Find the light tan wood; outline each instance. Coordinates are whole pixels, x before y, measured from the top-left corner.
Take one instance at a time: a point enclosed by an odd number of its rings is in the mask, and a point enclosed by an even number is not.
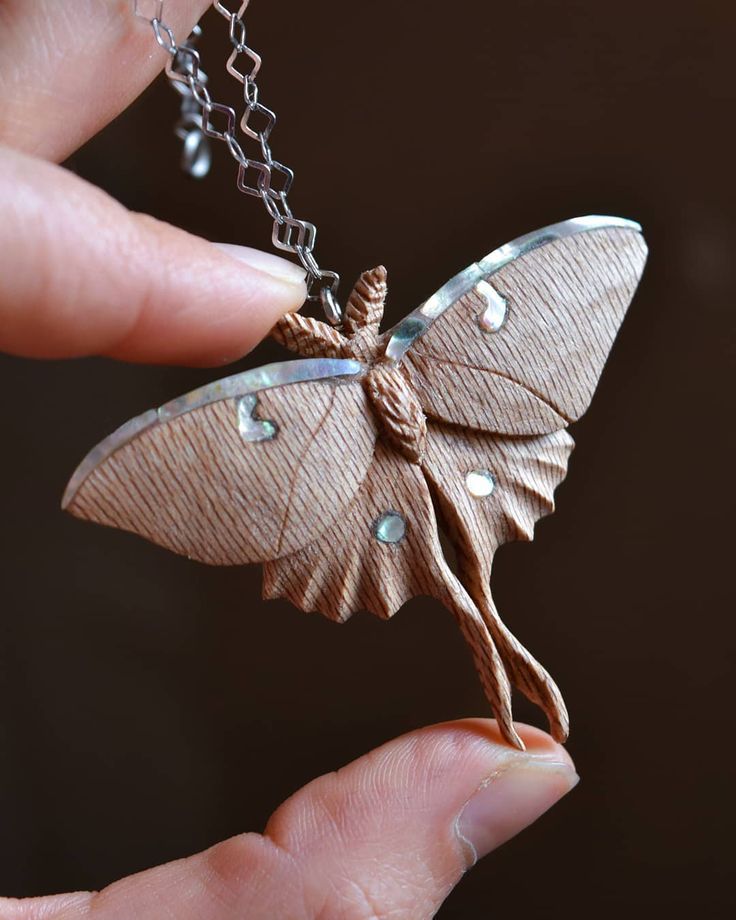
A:
[[[419,590],[441,600],[459,618],[479,669],[487,696],[510,744],[519,743],[510,723],[509,680],[546,713],[553,737],[564,741],[570,728],[565,703],[553,679],[501,622],[489,589],[494,552],[504,541],[533,539],[535,521],[554,510],[553,492],[565,475],[573,441],[564,428],[587,408],[620,324],[640,278],[647,255],[642,236],[634,230],[616,228],[584,233],[532,250],[493,274],[488,281],[507,302],[507,320],[498,332],[488,333],[478,324],[487,302],[473,289],[448,308],[413,345],[400,368],[378,362],[366,376],[366,385],[382,438],[409,461],[418,465],[442,515],[438,526],[431,509],[430,494],[413,484],[414,502],[425,504],[424,517],[410,521],[430,550],[429,558],[414,540],[392,551],[390,571],[366,524],[382,502],[406,515],[407,485],[396,486],[399,467],[390,471],[378,453],[349,514],[335,533],[338,547],[349,556],[349,564],[335,568],[317,544],[266,567],[264,590],[267,598],[283,594],[304,610],[318,609],[339,622],[363,608],[388,617]],[[449,534],[457,553],[460,581],[450,577],[435,535],[439,525]],[[492,495],[477,498],[468,492],[465,476],[473,470],[490,472],[496,483]],[[485,630],[469,626],[468,604],[483,619]],[[420,423],[418,407],[439,422]],[[349,341],[342,344],[339,355],[352,354]]]
[[[438,318],[407,354],[405,364],[411,368],[421,403],[428,415],[448,422],[510,434],[546,433],[579,418],[588,407],[614,339],[642,274],[647,251],[642,235],[632,229],[614,228],[583,233],[541,246],[511,261],[488,279],[492,287],[508,301],[508,318],[498,333],[483,332],[478,321],[485,306],[478,292],[470,291]]]
[[[264,565],[264,598],[284,597],[306,612],[318,612],[338,622],[344,622],[352,613],[367,610],[382,618],[389,618],[414,596],[426,594],[435,597],[453,613],[470,647],[484,691],[506,739],[514,746],[524,748],[513,726],[511,710],[511,690],[505,668],[482,614],[447,564],[439,542],[438,528],[426,479],[417,465],[412,465],[386,444],[379,441],[371,467],[347,514],[339,518],[328,534],[297,553]],[[382,543],[375,538],[375,524],[386,511],[397,511],[405,520],[406,536],[397,544]]]
[[[566,475],[568,459],[574,446],[573,438],[564,430],[539,436],[516,438],[469,430],[430,422],[422,468],[440,500],[444,519],[458,546],[472,560],[481,580],[489,581],[494,553],[502,544],[513,541],[532,541],[536,521],[554,511],[554,491]],[[466,477],[470,471],[488,471],[496,482],[492,493],[486,497],[476,497],[467,490]]]
[[[503,542],[532,539],[536,520],[553,510],[553,492],[564,477],[573,441],[564,428],[585,411],[644,265],[646,249],[639,233],[622,227],[586,231],[525,252],[486,278],[508,304],[506,321],[496,333],[483,330],[478,321],[487,303],[476,290],[468,291],[438,315],[398,363],[382,356],[389,337],[378,335],[387,285],[383,267],[363,273],[349,299],[342,331],[294,313],[282,318],[273,333],[278,342],[306,357],[352,358],[365,364],[360,378],[347,382],[334,379],[277,387],[258,394],[258,418],[276,421],[279,436],[260,443],[246,443],[238,431],[237,400],[218,401],[145,432],[98,465],[79,488],[69,509],[78,516],[134,531],[173,550],[216,565],[264,560],[264,597],[285,597],[304,611],[318,611],[340,623],[362,609],[387,619],[418,593],[435,597],[454,614],[470,647],[485,693],[508,742],[521,748],[510,714],[512,683],[545,711],[554,737],[563,741],[568,731],[567,711],[556,683],[502,623],[491,596],[490,579],[494,553]],[[458,574],[451,572],[438,539],[443,529],[457,552]],[[478,476],[487,489],[478,493]]]
[[[368,364],[374,363],[381,356],[383,345],[379,334],[387,288],[387,271],[382,265],[362,273],[349,297],[345,310],[342,332],[323,322],[297,313],[288,313],[278,322],[271,333],[274,339],[288,349],[304,357],[352,358]]]
[[[388,443],[398,451],[411,463],[420,463],[425,452],[427,431],[426,418],[409,377],[401,366],[386,364],[377,364],[370,369],[365,378],[365,388],[382,434]]]
[[[333,525],[349,504],[369,468],[376,437],[375,425],[361,384],[330,381],[294,384],[263,391],[258,398],[257,416],[277,423],[279,434],[272,441],[244,442],[238,428],[238,400],[226,398],[151,428],[121,448],[90,474],[78,490],[68,510],[76,516],[137,533],[162,546],[202,562],[221,565],[241,564],[272,558],[294,551]],[[341,457],[326,473],[325,463],[328,457]]]
[[[536,521],[554,511],[554,491],[566,475],[568,458],[574,446],[573,438],[563,430],[535,437],[513,438],[431,423],[428,427],[427,447],[422,468],[436,496],[443,523],[456,550],[460,579],[483,616],[511,682],[544,711],[554,737],[561,741],[567,737],[569,725],[566,707],[557,686],[547,672],[508,630],[499,616],[491,595],[490,580],[495,550],[504,543],[519,540],[532,541]],[[466,474],[476,470],[488,471],[496,482],[493,492],[484,498],[471,495],[466,486]]]

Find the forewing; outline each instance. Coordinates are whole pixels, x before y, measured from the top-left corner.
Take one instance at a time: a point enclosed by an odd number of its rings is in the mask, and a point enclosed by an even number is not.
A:
[[[461,554],[464,572],[480,583],[487,584],[490,578],[493,556],[499,545],[514,540],[532,540],[536,521],[554,510],[554,491],[566,474],[568,459],[575,442],[565,430],[529,437],[509,437],[432,423],[428,427],[425,457],[423,466],[438,495],[445,520],[452,531]]]
[[[65,507],[76,516],[134,532],[173,551],[209,564],[239,564],[276,558],[294,552],[336,524],[357,491],[370,464],[377,434],[361,383],[356,378],[363,368],[356,361],[292,361],[259,369],[214,384],[134,420],[93,451],[74,476],[65,496]]]
[[[436,419],[503,434],[528,435],[554,431],[579,418],[588,407],[616,334],[643,272],[647,250],[638,225],[612,218],[576,218],[512,242],[461,273],[393,331],[387,353],[403,358],[411,370],[425,412]]]

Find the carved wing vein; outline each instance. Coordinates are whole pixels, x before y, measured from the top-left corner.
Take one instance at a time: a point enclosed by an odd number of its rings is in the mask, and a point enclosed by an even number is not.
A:
[[[540,401],[558,415],[569,425],[573,420],[565,412],[542,393],[527,384],[520,381],[509,374],[496,369],[461,360],[443,357],[430,349],[421,346],[421,341],[415,349],[415,360],[432,360],[434,363],[459,369],[473,370],[491,375],[508,381],[520,387]]]
[[[319,437],[322,430],[333,409],[337,390],[333,386],[329,401],[319,422],[312,431],[303,448],[300,452],[295,465],[293,475],[289,484],[288,497],[285,508],[285,512],[280,527],[277,542],[277,554],[282,552],[284,538],[291,515],[292,501],[306,457]]]

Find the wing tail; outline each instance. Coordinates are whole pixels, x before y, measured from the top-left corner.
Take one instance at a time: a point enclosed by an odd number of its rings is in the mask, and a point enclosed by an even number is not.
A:
[[[498,650],[511,683],[516,687],[532,702],[541,708],[548,720],[551,735],[557,742],[565,742],[569,733],[569,718],[561,692],[548,672],[515,637],[502,621],[495,606],[489,588],[485,587],[475,599]]]
[[[453,614],[471,651],[480,682],[504,738],[509,744],[523,751],[525,746],[513,725],[511,685],[501,645],[489,629],[490,622],[483,614],[447,566],[443,566],[444,577],[443,591],[434,594]]]

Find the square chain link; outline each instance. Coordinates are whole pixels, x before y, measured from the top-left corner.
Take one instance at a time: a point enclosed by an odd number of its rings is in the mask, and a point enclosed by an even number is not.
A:
[[[226,68],[229,74],[242,83],[254,81],[257,75],[261,65],[261,57],[250,49],[246,47],[242,49],[234,48],[226,64]],[[239,71],[235,65],[238,58],[243,56],[252,62],[249,70]]]
[[[227,105],[211,102],[203,107],[203,118],[202,127],[206,135],[219,140],[223,140],[228,136],[232,136],[236,120],[236,113],[232,108]],[[214,123],[213,114],[215,114],[221,126],[220,130]],[[224,125],[221,124],[224,118]]]
[[[276,122],[276,114],[260,102],[256,79],[261,67],[262,57],[247,46],[243,15],[250,2],[246,0],[237,5],[236,0],[218,0],[213,4],[216,10],[228,23],[228,35],[232,48],[226,63],[226,71],[242,85],[245,108],[238,126],[244,135],[260,144],[260,159],[250,159],[242,147],[236,134],[237,115],[233,107],[213,101],[207,88],[207,76],[201,68],[200,57],[192,45],[200,33],[198,25],[182,46],[177,45],[173,32],[162,20],[164,0],[132,0],[135,15],[150,23],[156,42],[170,56],[165,70],[172,85],[182,97],[181,114],[175,133],[184,140],[183,166],[198,178],[205,175],[209,167],[210,155],[206,137],[224,141],[238,165],[237,188],[246,195],[260,198],[273,221],[272,240],[276,248],[296,255],[306,271],[310,299],[320,298],[329,322],[340,322],[340,311],[333,297],[340,279],[335,273],[321,270],[313,254],[316,238],[316,228],[313,223],[293,217],[287,198],[295,177],[293,171],[272,157],[269,139]],[[323,296],[328,288],[330,292],[329,303]]]
[[[270,170],[266,165],[256,161],[248,160],[246,164],[240,163],[238,173],[237,186],[240,191],[248,195],[255,197],[261,197],[261,182],[268,183]],[[255,178],[255,184],[249,184],[247,180],[247,174],[249,170],[253,170],[258,174],[258,178]]]
[[[293,218],[285,218],[282,224],[275,223],[273,228],[272,239],[274,246],[284,251],[297,252],[302,248],[312,252],[316,239],[316,227],[311,223]],[[292,239],[296,234],[296,242]]]
[[[178,47],[175,55],[167,62],[166,73],[169,80],[181,83],[188,83],[188,78],[195,80],[200,80],[200,57],[197,51],[186,45]]]
[[[256,103],[247,107],[240,123],[241,130],[248,136],[255,140],[267,140],[276,122],[276,118],[275,113],[260,103]],[[264,122],[258,130],[250,125],[254,118],[254,116]]]

